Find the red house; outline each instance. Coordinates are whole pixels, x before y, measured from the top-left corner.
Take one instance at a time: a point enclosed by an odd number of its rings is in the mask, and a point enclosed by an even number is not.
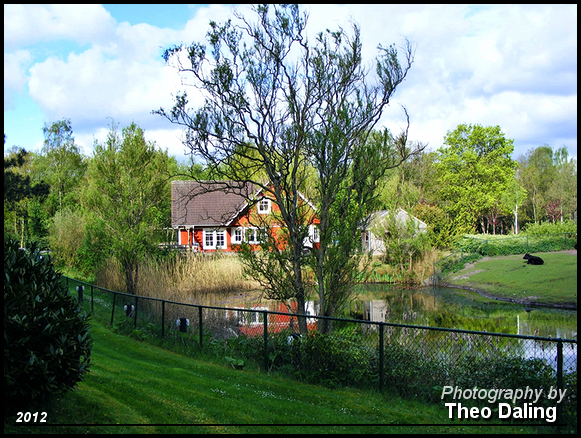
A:
[[[254,249],[259,249],[264,229],[260,224],[268,224],[268,231],[275,235],[281,226],[277,219],[278,207],[260,188],[250,184],[241,184],[234,190],[231,182],[172,181],[171,219],[172,227],[178,229],[178,245],[186,246],[194,251],[212,252],[217,250],[228,251],[236,251],[236,246],[246,241]],[[305,239],[304,246],[311,247],[318,242],[317,220],[314,206],[302,195],[300,196],[313,213],[309,221],[309,238]]]

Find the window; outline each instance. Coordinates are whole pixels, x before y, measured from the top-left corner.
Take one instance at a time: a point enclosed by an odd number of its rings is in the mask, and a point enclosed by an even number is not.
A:
[[[314,243],[318,243],[320,239],[319,234],[319,230],[317,226],[311,225],[309,230],[309,234],[313,242]]]
[[[247,228],[245,231],[245,241],[250,244],[254,244],[258,243],[257,229],[255,228]]]
[[[306,248],[313,248],[314,243],[319,243],[320,239],[319,230],[315,225],[310,225],[308,231],[309,236],[305,238],[303,242],[303,246]]]
[[[262,199],[258,204],[258,213],[261,214],[266,214],[270,213],[271,205],[271,201],[268,199]]]
[[[237,311],[237,321],[239,325],[256,325],[264,323],[264,311],[268,311],[269,309],[265,307],[253,307],[250,309],[241,309]]]
[[[224,231],[217,231],[216,234],[216,247],[219,248],[225,248],[226,246],[226,242],[225,235]]]
[[[226,231],[222,229],[220,230],[210,230],[204,229],[204,250],[211,249],[227,249],[226,240]]]
[[[207,248],[213,248],[215,247],[214,242],[214,234],[213,232],[204,230],[204,247]]]
[[[244,235],[244,231],[243,228],[236,228],[233,230],[232,237],[232,243],[234,244],[238,244],[242,243]]]

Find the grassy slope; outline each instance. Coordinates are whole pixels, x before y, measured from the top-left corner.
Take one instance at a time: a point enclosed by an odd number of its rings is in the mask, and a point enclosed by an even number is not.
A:
[[[550,252],[548,253],[534,253],[545,261],[545,265],[527,265],[521,255],[499,256],[491,258],[485,258],[473,264],[467,265],[463,270],[450,274],[445,280],[448,284],[474,288],[489,295],[525,303],[534,303],[556,305],[577,305],[577,256],[562,252]]]
[[[94,323],[92,333],[95,342],[90,371],[78,388],[61,397],[47,409],[49,425],[38,426],[26,425],[15,426],[15,417],[5,420],[4,433],[285,433],[379,433],[471,433],[476,432],[533,433],[537,430],[533,427],[508,426],[495,428],[485,423],[481,426],[466,426],[465,420],[450,426],[384,426],[391,424],[450,424],[445,406],[410,401],[354,389],[329,389],[248,371],[240,371],[191,359],[114,333],[100,324]]]

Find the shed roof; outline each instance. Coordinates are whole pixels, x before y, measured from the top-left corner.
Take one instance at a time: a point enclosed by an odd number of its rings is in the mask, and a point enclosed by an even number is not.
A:
[[[405,223],[409,218],[413,219],[416,227],[421,231],[427,231],[427,224],[416,217],[408,213],[404,210],[402,208],[398,208],[395,213],[396,219],[402,223]],[[391,213],[387,210],[380,210],[382,211],[377,211],[371,214],[366,222],[368,224],[367,229],[369,229],[369,226],[377,221],[380,221],[384,218],[388,217]]]

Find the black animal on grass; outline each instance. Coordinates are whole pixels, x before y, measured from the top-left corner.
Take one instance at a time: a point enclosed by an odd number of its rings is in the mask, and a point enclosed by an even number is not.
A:
[[[527,260],[527,264],[536,265],[542,265],[545,263],[544,262],[540,257],[531,255],[527,253],[526,253],[523,258],[523,259]]]

